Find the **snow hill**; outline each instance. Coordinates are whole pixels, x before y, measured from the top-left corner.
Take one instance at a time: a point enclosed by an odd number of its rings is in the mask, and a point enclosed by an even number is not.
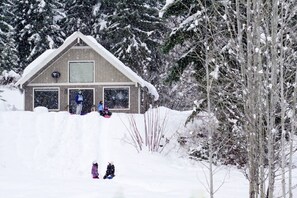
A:
[[[171,140],[162,153],[149,153],[145,147],[139,154],[133,146],[129,132],[130,125],[129,120],[133,116],[142,134],[143,132],[143,114],[126,114],[114,113],[112,117],[108,119],[99,116],[96,111],[83,116],[72,115],[67,112],[50,113],[40,109],[35,112],[13,111],[14,107],[19,108],[19,103],[13,104],[17,93],[7,91],[1,94],[7,102],[0,101],[0,198],[63,198],[67,197],[76,198],[166,198],[207,198],[207,170],[202,162],[191,161],[183,155],[177,143],[175,133],[182,130],[186,119],[190,112],[181,112],[159,107],[160,115],[167,115],[167,121],[165,135]],[[215,186],[219,187],[223,181],[223,185],[215,195],[216,198],[248,198],[248,182],[241,171],[231,167],[220,166],[216,168],[215,181]],[[108,161],[113,161],[116,168],[116,177],[112,180],[102,180]],[[95,159],[99,165],[100,180],[91,179],[91,165]]]

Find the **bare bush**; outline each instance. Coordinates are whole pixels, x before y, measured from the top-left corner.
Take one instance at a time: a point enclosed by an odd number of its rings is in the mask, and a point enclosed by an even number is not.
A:
[[[148,147],[149,151],[155,152],[159,152],[161,147],[160,146],[161,139],[164,138],[165,130],[167,122],[167,111],[163,118],[160,117],[160,115],[159,108],[151,108],[145,113],[144,117],[145,129],[145,145]],[[164,147],[164,145],[161,146]]]
[[[147,147],[148,151],[153,152],[162,152],[162,151],[168,142],[166,138],[165,137],[165,132],[167,121],[168,112],[165,112],[165,114],[161,116],[159,110],[159,108],[150,108],[144,115],[144,128],[141,132],[140,128],[137,123],[133,114],[129,115],[129,127],[127,127],[123,121],[122,121],[125,126],[127,129],[132,142],[130,142],[136,149],[138,152],[142,151],[144,146]],[[163,142],[161,141],[164,140]]]

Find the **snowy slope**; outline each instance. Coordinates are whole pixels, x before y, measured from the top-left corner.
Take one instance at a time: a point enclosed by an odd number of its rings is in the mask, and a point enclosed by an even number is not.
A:
[[[10,87],[12,88],[10,88],[6,86],[1,86],[0,84],[0,111],[13,110],[19,109],[17,110],[23,110],[24,108],[24,103],[23,94],[17,89]]]
[[[201,162],[195,162],[182,157],[173,134],[178,130],[182,130],[184,122],[190,112],[181,112],[159,107],[160,115],[168,115],[165,136],[172,139],[162,153],[151,153],[144,150],[139,154],[131,144],[131,139],[128,132],[130,114],[114,114],[110,119],[101,118],[96,111],[83,116],[72,115],[67,112],[50,113],[41,111],[31,112],[9,110],[8,106],[21,106],[21,101],[12,105],[15,98],[15,92],[6,93],[4,98],[8,101],[0,105],[0,198],[63,198],[67,197],[76,198],[152,198],[207,198],[207,170]],[[248,198],[248,182],[239,170],[223,166],[216,170],[215,178],[215,186],[219,187],[224,180],[223,185],[215,195],[216,198]],[[116,177],[112,180],[105,180],[101,179],[105,172],[108,161],[113,161],[116,167]],[[95,159],[99,164],[100,180],[93,180],[90,173],[92,163]],[[139,128],[142,132],[144,118],[142,114],[133,114]],[[293,177],[295,182],[297,178]]]
[[[202,184],[205,182],[202,166],[180,158],[171,154],[154,154],[144,151],[140,155],[130,143],[129,136],[126,128],[123,123],[127,124],[128,114],[115,114],[109,119],[102,118],[95,112],[83,116],[71,115],[67,112],[51,113],[41,112],[5,111],[0,113],[0,178],[5,178],[0,180],[0,197],[28,197],[32,198],[47,197],[79,197],[84,198],[97,197],[103,193],[105,197],[125,197],[129,198],[144,197],[206,197],[206,192]],[[247,189],[247,183],[242,174],[237,171],[227,176],[224,192],[228,191],[228,187],[234,193],[234,197],[240,197]],[[94,160],[98,160],[100,175],[102,179],[108,161],[113,160],[116,167],[116,178],[112,180],[92,180],[90,173],[91,165]],[[170,111],[168,130],[173,131],[181,126],[181,117],[186,118],[185,113]],[[226,174],[228,170],[220,170],[218,184]],[[143,120],[142,114],[134,114],[135,120]],[[237,190],[231,189],[233,185],[238,185]],[[217,197],[231,197],[224,194]],[[240,183],[230,182],[235,179]]]

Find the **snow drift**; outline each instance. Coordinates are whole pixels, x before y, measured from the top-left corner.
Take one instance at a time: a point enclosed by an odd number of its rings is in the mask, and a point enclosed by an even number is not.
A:
[[[72,115],[67,112],[54,113],[43,111],[30,112],[18,111],[0,111],[0,178],[0,197],[59,198],[69,197],[90,198],[94,197],[119,198],[147,198],[151,197],[158,198],[170,197],[175,198],[206,197],[207,193],[204,187],[206,183],[203,166],[182,158],[176,152],[178,148],[173,134],[182,127],[189,112],[181,112],[160,108],[161,115],[168,114],[168,118],[165,135],[171,138],[170,145],[161,154],[144,151],[139,154],[131,144],[131,139],[128,134],[129,122],[129,114],[120,114],[114,113],[112,117],[108,119],[101,117],[96,111],[83,116]],[[217,197],[229,197],[231,191],[237,197],[241,197],[247,189],[247,183],[242,174],[236,171],[229,176],[237,182],[225,181],[223,193]],[[116,178],[108,181],[101,179],[105,172],[107,163],[112,160],[116,167]],[[91,180],[91,165],[95,159],[99,164],[100,180]],[[216,186],[220,184],[228,172],[225,168],[217,174]],[[139,128],[143,128],[143,114],[133,114]],[[236,193],[232,187],[236,185]]]

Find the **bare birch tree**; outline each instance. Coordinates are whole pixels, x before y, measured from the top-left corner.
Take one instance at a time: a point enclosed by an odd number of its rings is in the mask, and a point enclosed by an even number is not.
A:
[[[288,131],[292,131],[291,138],[296,125],[294,127],[296,102],[296,79],[291,78],[296,70],[294,63],[287,58],[288,54],[294,51],[294,32],[296,28],[288,29],[296,25],[296,2],[284,0],[273,0],[269,1],[263,0],[197,1],[199,9],[194,8],[193,4],[178,0],[188,6],[189,11],[179,27],[172,33],[181,39],[181,31],[186,31],[185,35],[194,34],[193,39],[188,43],[191,50],[196,49],[194,45],[203,46],[202,50],[198,48],[202,53],[197,52],[194,58],[189,50],[185,56],[191,54],[191,60],[196,60],[199,69],[202,61],[204,70],[197,70],[198,86],[202,88],[204,95],[200,96],[207,101],[203,109],[208,113],[213,112],[221,124],[218,131],[208,128],[208,162],[213,162],[211,157],[217,148],[214,140],[220,132],[235,132],[242,145],[246,150],[246,159],[247,177],[249,181],[249,198],[271,198],[275,196],[275,187],[276,179],[282,178],[282,197],[285,197],[288,192],[286,184],[287,183],[288,155],[286,144]],[[215,69],[219,64],[219,73],[224,74],[217,81],[211,82],[210,73]],[[287,114],[289,102],[294,115],[289,120]],[[289,164],[289,194],[291,194],[291,169]],[[209,165],[209,181],[214,181],[211,172],[213,167]],[[191,22],[192,15],[197,17],[197,25],[194,21],[191,25],[184,25]],[[213,21],[220,17],[224,19],[220,24]],[[210,183],[210,197],[213,196],[213,187]],[[210,7],[215,8],[216,12],[207,12]],[[290,42],[290,46],[284,46],[285,42]],[[289,149],[293,151],[292,140]],[[232,80],[237,83],[228,82],[228,78]],[[292,153],[290,153],[289,161],[291,161]],[[293,89],[292,82],[294,82],[295,92]],[[225,5],[225,11],[221,11]],[[275,173],[281,173],[280,177]],[[192,10],[196,11],[191,15]],[[232,97],[233,93],[237,97]]]

